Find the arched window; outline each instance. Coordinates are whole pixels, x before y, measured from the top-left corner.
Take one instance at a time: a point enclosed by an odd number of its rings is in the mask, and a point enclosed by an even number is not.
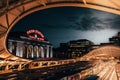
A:
[[[27,58],[27,50],[26,46],[22,46],[22,56],[23,58]]]
[[[34,56],[33,54],[34,57],[32,58],[36,58],[37,56],[37,51],[38,53],[37,49],[38,51],[38,46],[35,46],[34,49]]]
[[[38,53],[40,59],[42,56],[42,50],[40,46],[38,50],[39,52],[38,51],[39,55]]]
[[[28,58],[32,58],[32,51],[33,47],[31,45],[29,47],[28,45],[28,50],[27,53],[28,51],[27,55],[28,53]]]

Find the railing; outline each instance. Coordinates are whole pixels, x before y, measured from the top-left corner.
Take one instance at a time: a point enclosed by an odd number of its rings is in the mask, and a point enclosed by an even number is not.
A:
[[[1,61],[0,70],[0,74],[9,73],[15,71],[20,71],[26,69],[33,69],[42,68],[54,66],[65,65],[66,64],[75,63],[81,61],[81,59],[79,58],[77,59],[71,59],[65,60],[51,61],[37,61],[23,62],[9,61],[8,61],[2,63]]]

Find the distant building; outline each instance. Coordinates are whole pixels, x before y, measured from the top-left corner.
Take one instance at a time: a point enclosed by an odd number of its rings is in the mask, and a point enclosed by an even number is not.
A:
[[[90,51],[91,47],[93,44],[94,43],[86,39],[79,39],[81,40],[76,40],[68,42],[68,48],[67,52],[68,54],[68,58],[75,58],[80,57],[84,55]]]
[[[48,58],[52,58],[53,56],[52,44],[50,44],[50,42],[46,40],[44,36],[40,31],[36,30],[30,30],[26,32],[11,32],[8,37],[7,44],[8,42],[7,47],[8,49],[10,53],[11,53],[16,56],[24,58],[33,59]]]
[[[120,39],[120,32],[118,32],[118,36]]]
[[[60,47],[52,49],[54,50],[53,56],[57,58],[64,59],[68,58],[67,55],[68,55],[67,52],[68,48],[68,44],[66,43],[60,43]]]
[[[93,44],[94,43],[86,39],[79,39],[81,40],[76,40],[70,41],[66,43],[61,43],[59,49],[57,49],[61,52],[57,55],[59,56],[62,55],[63,57],[61,58],[75,58],[80,57],[84,55],[90,51],[91,49],[91,47]]]
[[[91,46],[91,50],[92,50],[96,49],[100,47],[100,45],[93,45]]]
[[[109,45],[120,46],[120,33],[119,31],[117,35],[112,37],[113,38],[109,38],[109,42],[107,43],[100,43],[100,46],[105,46]]]
[[[112,37],[113,38],[109,38],[109,42],[114,45],[119,46],[120,46],[120,33],[119,31],[117,35]]]
[[[68,42],[69,47],[85,47],[93,45],[93,42],[90,41],[86,39],[81,39],[79,40],[75,40]]]
[[[114,43],[100,43],[100,46],[105,46],[110,45],[114,45]]]

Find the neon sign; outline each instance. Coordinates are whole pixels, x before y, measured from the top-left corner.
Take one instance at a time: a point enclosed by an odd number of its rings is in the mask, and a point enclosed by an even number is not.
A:
[[[26,32],[29,38],[37,40],[44,41],[45,40],[44,36],[40,31],[32,29],[33,30],[29,30]]]

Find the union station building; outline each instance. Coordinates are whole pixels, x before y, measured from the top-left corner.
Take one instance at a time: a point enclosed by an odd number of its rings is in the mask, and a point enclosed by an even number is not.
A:
[[[32,29],[34,30],[29,30],[25,32],[12,32],[8,35],[7,44],[8,51],[16,56],[24,58],[33,59],[48,58],[52,58],[53,56],[52,44],[49,44],[51,43],[47,40],[46,40],[44,36],[40,31],[36,30]]]

